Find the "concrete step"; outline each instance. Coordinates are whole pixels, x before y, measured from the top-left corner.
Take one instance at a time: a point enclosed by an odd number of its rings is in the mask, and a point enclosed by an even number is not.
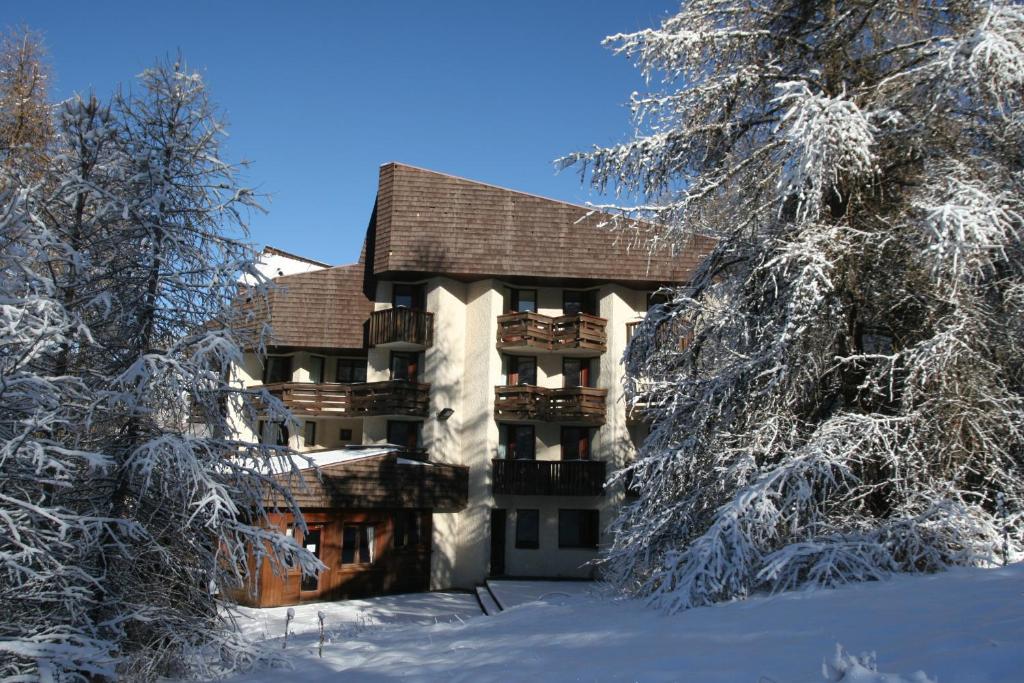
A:
[[[501,608],[486,585],[476,586],[476,591],[477,597],[485,614],[491,616],[495,615],[501,611]]]

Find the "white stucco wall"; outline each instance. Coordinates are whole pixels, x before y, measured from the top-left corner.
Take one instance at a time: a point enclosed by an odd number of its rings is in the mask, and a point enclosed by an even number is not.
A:
[[[558,548],[558,509],[598,509],[602,529],[612,520],[623,495],[620,489],[599,497],[502,496],[496,501],[491,492],[491,460],[498,454],[499,426],[493,417],[494,387],[505,383],[502,356],[496,346],[497,317],[509,309],[509,286],[494,279],[465,283],[437,276],[424,283],[427,309],[434,314],[434,344],[421,355],[421,381],[431,385],[429,415],[423,422],[423,444],[434,461],[469,466],[469,504],[463,512],[434,514],[431,588],[472,587],[486,578],[490,560],[490,511],[496,507],[506,510],[506,574],[519,576],[588,577],[594,572],[588,562],[598,554],[594,550]],[[626,323],[640,319],[646,307],[646,293],[617,285],[604,285],[598,291],[598,314],[607,320],[608,349],[590,362],[595,385],[607,390],[606,423],[595,431],[590,456],[608,463],[609,473],[631,459],[635,451],[624,409],[621,359],[626,343]],[[385,442],[387,417],[372,417],[361,419],[318,419],[318,448],[334,444],[327,437],[351,425],[354,443]],[[540,549],[515,549],[516,511],[522,509],[540,510]],[[561,457],[560,424],[535,424],[537,459],[556,460]],[[537,353],[538,385],[551,388],[563,386],[562,353]],[[538,291],[538,313],[551,316],[562,315],[562,287],[529,287]],[[367,350],[367,382],[390,379],[388,349]],[[260,384],[263,364],[250,353],[239,373],[252,384]],[[310,353],[295,353],[293,381],[309,381]],[[378,282],[376,310],[391,307],[391,282]],[[327,381],[334,381],[336,359],[328,354],[324,374]],[[455,411],[446,422],[436,418],[444,407]],[[301,428],[293,437],[293,446],[303,448]]]

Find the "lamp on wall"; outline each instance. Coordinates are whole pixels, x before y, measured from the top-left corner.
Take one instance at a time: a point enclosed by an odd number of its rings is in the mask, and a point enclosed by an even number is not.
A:
[[[441,421],[446,421],[454,414],[454,410],[450,407],[446,407],[438,413],[437,418]]]

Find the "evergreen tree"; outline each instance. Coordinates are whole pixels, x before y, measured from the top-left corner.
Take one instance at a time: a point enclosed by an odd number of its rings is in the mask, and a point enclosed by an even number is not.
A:
[[[243,276],[256,283],[247,295],[261,296],[252,247],[246,240],[246,212],[258,208],[253,194],[239,183],[237,167],[219,158],[224,129],[209,101],[202,78],[179,63],[160,63],[142,74],[139,91],[120,94],[110,105],[76,97],[57,107],[52,153],[27,156],[17,171],[5,171],[0,217],[3,239],[0,261],[0,464],[0,523],[5,533],[0,535],[0,676],[23,680],[153,679],[163,675],[207,674],[239,666],[257,656],[232,626],[230,591],[243,587],[268,555],[316,571],[320,563],[267,525],[265,495],[292,500],[278,474],[296,471],[287,448],[250,442],[230,417],[290,419],[281,402],[244,390],[232,369],[241,363],[242,338],[230,306]]]
[[[623,211],[622,220],[647,217],[667,227],[661,237],[684,243],[694,232],[717,237],[717,246],[687,286],[667,292],[668,302],[651,309],[626,355],[631,406],[647,415],[652,427],[630,472],[638,497],[618,518],[604,568],[617,586],[672,610],[764,591],[874,579],[892,573],[1002,561],[1004,533],[1012,551],[1021,549],[1022,517],[1024,271],[1021,232],[1024,209],[1024,8],[1013,2],[874,0],[768,0],[692,0],[656,28],[606,39],[618,51],[635,59],[648,79],[661,79],[662,88],[632,98],[637,133],[624,144],[567,157],[598,187],[647,196],[645,209]]]
[[[8,30],[0,40],[0,160],[6,167],[38,168],[46,153],[52,136],[52,122],[48,100],[49,71],[45,59],[46,51],[39,35],[27,29]]]

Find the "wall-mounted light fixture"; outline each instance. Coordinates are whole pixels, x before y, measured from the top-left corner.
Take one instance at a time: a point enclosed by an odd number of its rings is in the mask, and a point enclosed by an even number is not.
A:
[[[438,413],[437,418],[441,421],[446,421],[454,414],[454,410],[450,407],[446,407]]]

